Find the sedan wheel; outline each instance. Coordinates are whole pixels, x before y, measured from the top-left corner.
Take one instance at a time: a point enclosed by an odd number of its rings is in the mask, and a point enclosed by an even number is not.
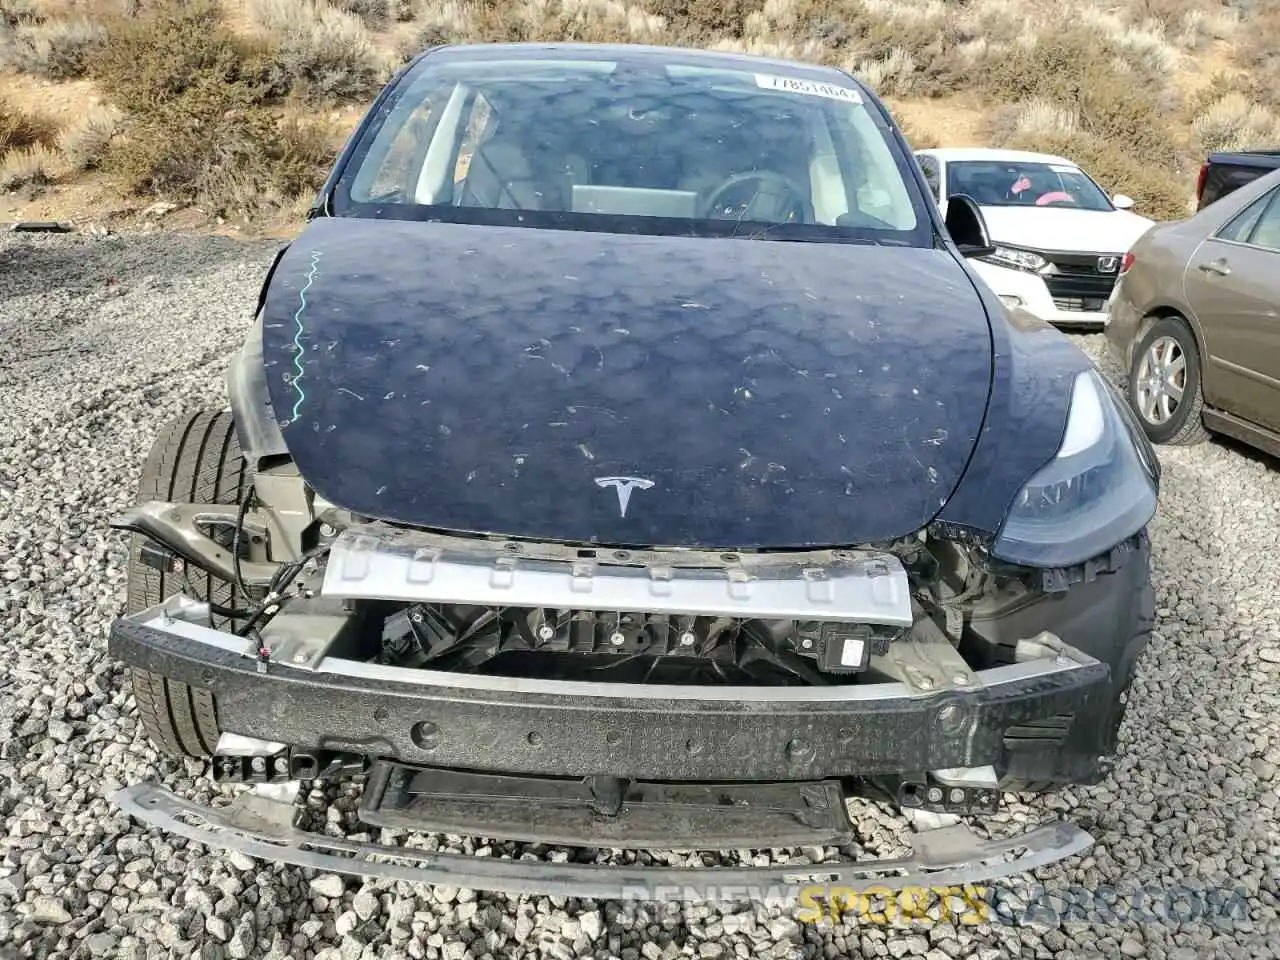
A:
[[[1173,416],[1184,395],[1186,380],[1186,358],[1178,342],[1171,336],[1162,336],[1153,341],[1141,357],[1135,387],[1135,394],[1138,401],[1138,411],[1145,421],[1156,426],[1168,423]]]
[[[1202,441],[1208,436],[1202,421],[1201,363],[1196,341],[1191,329],[1181,317],[1172,316],[1159,319],[1151,326],[1134,349],[1132,365],[1129,372],[1129,401],[1149,439],[1158,444],[1187,444]]]

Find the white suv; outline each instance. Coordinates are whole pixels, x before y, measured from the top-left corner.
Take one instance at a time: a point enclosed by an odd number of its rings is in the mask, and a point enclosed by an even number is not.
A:
[[[1107,321],[1106,305],[1116,281],[1123,255],[1153,224],[1152,220],[1128,212],[1134,201],[1120,194],[1110,198],[1078,165],[1062,157],[1022,151],[974,148],[949,148],[916,151],[916,157],[944,214],[948,197],[965,193],[981,206],[995,250],[990,256],[971,260],[976,270],[1007,306],[1021,309],[1061,327],[1103,327]]]

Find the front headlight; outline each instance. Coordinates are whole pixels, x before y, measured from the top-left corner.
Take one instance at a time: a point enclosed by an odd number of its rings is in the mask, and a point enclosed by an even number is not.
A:
[[[1092,368],[1076,376],[1063,440],[1056,458],[1034,475],[1019,492],[993,545],[991,554],[1007,562],[1036,567],[1062,567],[1076,565],[1099,555],[1142,529],[1153,518],[1157,503],[1157,466],[1145,456],[1110,390],[1097,371]]]
[[[987,256],[980,258],[996,265],[1014,268],[1030,272],[1036,272],[1046,266],[1048,261],[1044,257],[1032,252],[1001,246],[995,246],[992,252]]]

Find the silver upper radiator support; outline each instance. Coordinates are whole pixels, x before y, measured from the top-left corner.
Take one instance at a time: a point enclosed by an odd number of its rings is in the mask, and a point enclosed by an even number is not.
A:
[[[584,550],[558,546],[448,537],[403,530],[375,523],[348,528],[332,544],[321,594],[331,598],[364,598],[408,602],[611,611],[641,611],[674,615],[833,621],[910,627],[913,622],[910,588],[905,569],[895,555],[868,549],[767,554],[718,554],[684,551],[644,551]]]

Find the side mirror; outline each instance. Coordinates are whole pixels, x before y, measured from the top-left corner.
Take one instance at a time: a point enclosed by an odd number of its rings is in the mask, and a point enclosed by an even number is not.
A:
[[[990,240],[985,220],[978,204],[967,194],[953,194],[948,199],[944,223],[951,238],[964,257],[978,257],[990,255],[995,249]]]
[[[1117,194],[1111,198],[1113,206],[1120,210],[1129,210],[1136,204],[1132,197],[1122,194]]]

